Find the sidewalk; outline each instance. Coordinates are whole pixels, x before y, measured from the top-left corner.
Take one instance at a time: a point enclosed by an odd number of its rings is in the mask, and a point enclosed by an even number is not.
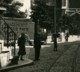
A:
[[[24,61],[20,61],[19,59],[18,64],[10,65],[6,67],[1,68],[0,71],[0,72],[4,72],[10,70],[21,67],[26,66],[32,65],[33,63],[34,62],[30,59],[25,59]]]
[[[22,61],[21,60],[18,60],[18,58],[15,56],[14,61],[13,62],[11,62],[12,60],[9,60],[7,66],[3,66],[4,65],[4,62],[2,60],[0,62],[2,62],[0,63],[1,66],[0,66],[1,68],[0,68],[0,72],[3,72],[8,70],[15,69],[15,68],[23,67],[23,66],[29,66],[29,65],[33,65],[34,62],[33,62],[34,61],[28,58],[29,57],[30,50],[31,48],[26,48],[26,55],[24,56],[24,60]],[[18,52],[18,49],[16,49],[16,56]],[[4,61],[7,60],[7,59],[4,58]],[[3,63],[1,64],[1,63]]]

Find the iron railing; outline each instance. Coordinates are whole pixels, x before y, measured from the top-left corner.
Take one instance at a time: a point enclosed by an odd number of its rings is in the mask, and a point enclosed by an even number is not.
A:
[[[15,47],[17,35],[16,34],[12,29],[6,22],[5,19],[4,20],[2,16],[0,16],[0,30],[1,30],[3,34],[6,39],[6,45],[8,49],[9,46],[13,46],[14,48],[14,55],[15,57],[16,49]]]

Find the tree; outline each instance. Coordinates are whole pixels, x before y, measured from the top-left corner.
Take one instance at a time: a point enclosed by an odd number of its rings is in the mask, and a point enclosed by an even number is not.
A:
[[[71,15],[72,21],[71,23],[72,27],[70,30],[70,33],[76,35],[80,35],[80,30],[79,32],[80,28],[80,14],[78,13],[74,13],[76,14]]]
[[[2,15],[6,9],[6,8],[8,5],[9,4],[14,0],[0,0],[0,7],[2,7],[2,9],[0,9],[0,14]]]
[[[3,6],[7,5],[13,1],[14,0],[0,0],[0,5]]]
[[[4,2],[6,2],[8,4],[12,2],[14,0],[4,0]]]
[[[32,11],[31,18],[33,22],[37,21],[38,19],[40,23],[39,22],[40,27],[45,28],[49,29],[47,28],[51,29],[52,19],[51,19],[49,11],[46,9],[49,9],[46,4],[41,1],[36,1],[35,3],[35,7],[32,7]]]
[[[18,9],[22,6],[24,5],[18,1],[16,2],[15,2],[11,4],[10,3],[7,7],[6,5],[7,10],[5,11],[4,16],[9,17],[13,17],[22,18],[26,18],[26,16],[27,16],[25,12],[22,12]]]
[[[64,30],[69,29],[70,32],[72,28],[73,30],[72,21],[72,17],[66,14],[62,16],[59,20],[58,28],[59,27],[62,31],[66,31]]]

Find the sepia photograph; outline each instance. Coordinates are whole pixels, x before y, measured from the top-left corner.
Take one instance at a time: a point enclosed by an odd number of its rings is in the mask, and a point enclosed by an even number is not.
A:
[[[0,0],[0,72],[80,72],[80,0]]]

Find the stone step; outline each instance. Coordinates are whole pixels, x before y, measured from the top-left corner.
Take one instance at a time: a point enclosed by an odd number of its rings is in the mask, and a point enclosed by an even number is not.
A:
[[[3,67],[7,66],[9,61],[9,51],[2,51],[0,54],[0,66]]]
[[[0,67],[0,72],[3,72],[15,69],[26,66],[33,65],[34,64],[33,60],[29,59],[25,59],[27,60],[21,61],[19,59],[18,64],[13,65],[1,68]]]

